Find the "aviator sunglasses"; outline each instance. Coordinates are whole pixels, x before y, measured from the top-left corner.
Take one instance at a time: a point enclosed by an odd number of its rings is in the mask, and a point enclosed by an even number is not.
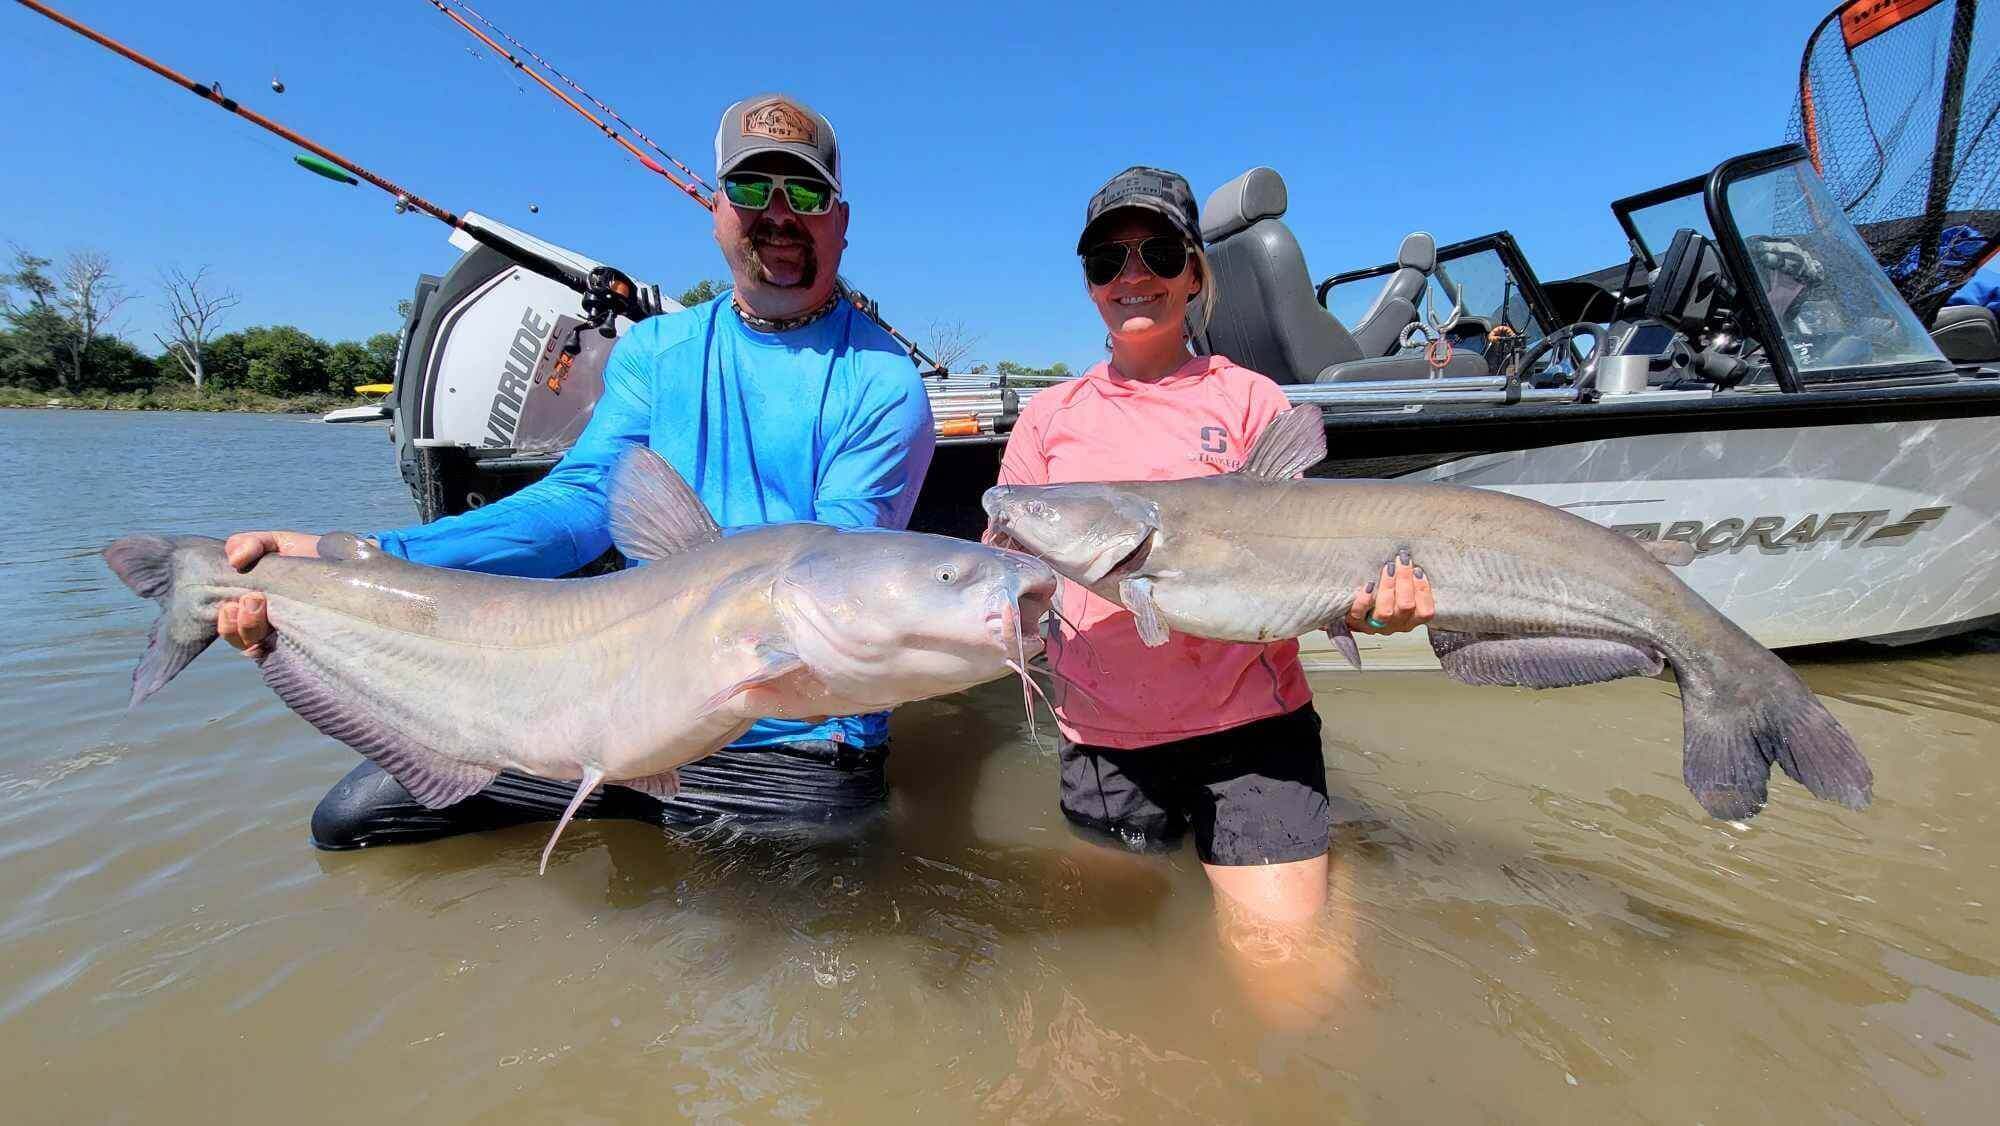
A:
[[[1171,279],[1179,276],[1186,267],[1189,255],[1187,244],[1181,238],[1171,235],[1157,235],[1142,239],[1106,242],[1093,246],[1085,251],[1082,258],[1086,280],[1093,286],[1107,285],[1122,273],[1131,249],[1136,247],[1144,267],[1161,279]]]
[[[816,215],[825,213],[831,209],[837,193],[831,185],[820,179],[751,172],[738,172],[724,176],[722,182],[726,198],[737,207],[759,211],[768,209],[776,189],[783,189],[790,210],[799,215]]]

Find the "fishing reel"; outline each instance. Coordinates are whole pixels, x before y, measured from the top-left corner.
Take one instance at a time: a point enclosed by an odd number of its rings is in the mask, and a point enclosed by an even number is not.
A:
[[[572,326],[545,381],[550,393],[560,394],[573,363],[582,350],[582,333],[592,327],[605,339],[614,339],[617,334],[616,320],[621,317],[635,324],[659,311],[657,289],[639,285],[622,272],[608,266],[599,266],[592,269],[581,287],[581,303],[586,319]]]
[[[596,329],[607,340],[617,335],[615,320],[620,317],[636,323],[658,311],[657,305],[647,309],[640,286],[622,272],[606,265],[593,268],[585,280],[581,304],[586,317],[585,325]],[[578,346],[574,336],[564,350],[573,352]]]

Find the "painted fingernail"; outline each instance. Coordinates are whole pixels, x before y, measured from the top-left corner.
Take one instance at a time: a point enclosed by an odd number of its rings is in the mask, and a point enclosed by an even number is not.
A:
[[[1409,566],[1411,562],[1410,554],[1406,549],[1398,552],[1397,560],[1404,565]]]
[[[1373,594],[1375,591],[1377,586],[1377,582],[1371,580],[1365,585],[1364,590],[1366,593]]]
[[[1425,579],[1426,575],[1421,566],[1413,567],[1413,574],[1416,579],[1421,580]]]
[[[1389,577],[1393,577],[1396,572],[1396,563],[1392,561],[1385,566],[1385,572]]]

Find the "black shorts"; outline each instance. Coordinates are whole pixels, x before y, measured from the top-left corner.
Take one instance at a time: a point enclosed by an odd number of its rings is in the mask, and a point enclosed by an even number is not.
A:
[[[697,829],[726,818],[746,828],[788,832],[817,827],[853,828],[885,809],[887,745],[867,748],[822,741],[806,741],[753,748],[727,748],[679,768],[680,791],[666,801],[614,784],[601,787],[578,809],[578,819],[631,819],[679,830]],[[362,761],[324,797],[311,818],[312,841],[320,848],[335,851],[391,843],[408,843],[558,818],[575,793],[577,784],[503,771],[486,789],[452,806],[428,810],[372,761]]]
[[[1061,742],[1061,807],[1067,819],[1091,837],[1140,852],[1174,848],[1192,826],[1198,856],[1207,864],[1230,866],[1282,863],[1308,859],[1326,853],[1332,824],[1320,738],[1321,721],[1311,703],[1294,711],[1213,733],[1148,748],[1129,750]]]

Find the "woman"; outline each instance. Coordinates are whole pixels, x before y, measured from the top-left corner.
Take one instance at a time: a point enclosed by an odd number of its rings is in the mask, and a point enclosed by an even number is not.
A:
[[[1174,634],[1162,648],[1146,648],[1128,611],[1066,581],[1061,600],[1077,634],[1051,647],[1051,666],[1070,687],[1056,711],[1062,733],[1061,806],[1071,823],[1147,849],[1168,847],[1191,829],[1206,872],[1226,908],[1264,923],[1296,924],[1313,918],[1328,897],[1330,818],[1317,715],[1294,641],[1242,645]],[[1215,301],[1191,189],[1176,173],[1136,166],[1115,177],[1092,197],[1078,244],[1088,293],[1107,326],[1110,357],[1076,380],[1038,393],[1023,410],[1005,450],[999,482],[1028,484],[1181,478],[1227,472],[1239,466],[1262,428],[1290,405],[1275,382],[1219,356],[1196,356],[1189,345],[1188,315],[1203,324]],[[1402,633],[1430,619],[1430,586],[1407,558],[1389,563],[1375,580],[1357,588],[1347,625],[1357,633]]]

